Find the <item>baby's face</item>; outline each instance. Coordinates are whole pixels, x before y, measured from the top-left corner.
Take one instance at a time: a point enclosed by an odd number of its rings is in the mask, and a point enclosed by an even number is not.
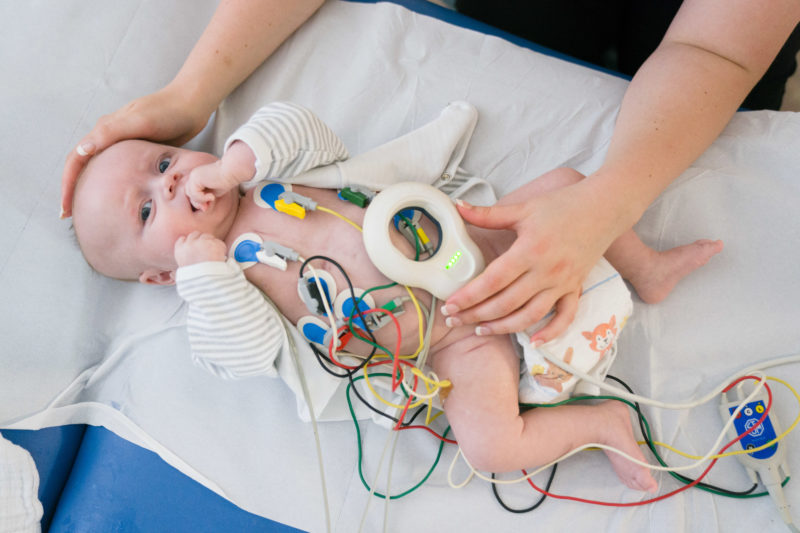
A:
[[[234,190],[216,200],[205,212],[194,209],[184,191],[186,181],[193,168],[215,162],[214,155],[136,140],[130,140],[115,144],[93,158],[81,178],[76,191],[73,223],[86,258],[95,269],[112,277],[168,284],[177,267],[173,253],[174,244],[177,239],[194,231],[200,231],[224,239],[235,217],[239,199],[238,191]]]

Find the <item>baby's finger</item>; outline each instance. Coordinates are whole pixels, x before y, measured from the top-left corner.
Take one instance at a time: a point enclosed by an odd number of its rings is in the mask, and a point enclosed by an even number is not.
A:
[[[555,315],[550,322],[531,337],[531,343],[542,344],[554,339],[564,332],[574,319],[578,308],[579,296],[575,291],[562,296],[556,303],[555,310]]]
[[[185,245],[187,237],[185,236],[180,236],[175,242],[173,248],[173,253],[176,254],[180,248],[181,248]]]
[[[555,296],[552,290],[544,291],[529,299],[524,305],[513,311],[498,319],[480,324],[476,329],[476,334],[503,334],[522,331],[546,317],[552,310]]]
[[[190,181],[186,187],[186,194],[190,202],[194,208],[204,211],[208,209],[215,199],[213,192],[211,192],[199,185]]]

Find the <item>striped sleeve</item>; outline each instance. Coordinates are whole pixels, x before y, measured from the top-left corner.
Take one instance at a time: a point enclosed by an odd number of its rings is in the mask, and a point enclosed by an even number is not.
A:
[[[244,142],[252,149],[256,157],[256,173],[249,183],[255,183],[264,179],[283,180],[290,178],[313,168],[331,164],[348,158],[348,153],[342,141],[322,120],[309,110],[299,105],[289,102],[275,102],[261,108],[244,125],[240,127],[226,140],[225,151],[236,140]]]
[[[189,305],[187,328],[194,362],[217,376],[225,378],[239,378],[262,375],[277,377],[275,361],[287,340],[281,317],[268,303],[256,287],[247,281],[241,268],[233,261],[222,262],[205,262],[179,268],[176,275],[176,286],[179,294]]]

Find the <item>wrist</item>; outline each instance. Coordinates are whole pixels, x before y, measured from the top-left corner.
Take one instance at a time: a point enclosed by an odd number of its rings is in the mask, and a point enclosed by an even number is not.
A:
[[[618,174],[605,171],[602,168],[588,176],[576,185],[577,190],[591,200],[588,200],[593,207],[597,222],[601,223],[614,239],[633,227],[643,214],[648,204],[641,201],[632,187],[626,186]]]
[[[256,158],[254,153],[250,147],[245,143],[237,140],[230,145],[223,156],[222,161],[222,170],[223,174],[232,186],[235,186],[248,181],[253,178],[256,172]]]
[[[161,90],[177,102],[181,102],[181,106],[195,125],[200,129],[207,123],[211,115],[219,105],[220,100],[211,95],[209,91],[205,90],[203,86],[189,76],[183,75],[179,72],[174,79]]]

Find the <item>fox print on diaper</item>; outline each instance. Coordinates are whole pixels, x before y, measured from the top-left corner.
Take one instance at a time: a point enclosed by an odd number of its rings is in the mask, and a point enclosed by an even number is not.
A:
[[[608,322],[600,324],[591,331],[585,331],[581,333],[586,339],[590,341],[590,348],[600,354],[599,359],[601,359],[606,355],[613,345],[617,335],[616,318],[613,314]]]
[[[520,402],[530,404],[558,402],[568,397],[580,388],[580,394],[598,394],[599,391],[590,390],[571,370],[565,371],[551,361],[563,361],[578,371],[603,380],[616,355],[617,340],[632,312],[632,302],[629,291],[621,277],[605,259],[601,259],[586,278],[573,321],[568,328],[555,338],[539,345],[531,344],[530,339],[533,334],[546,325],[555,313],[516,335],[522,354],[519,388]]]

